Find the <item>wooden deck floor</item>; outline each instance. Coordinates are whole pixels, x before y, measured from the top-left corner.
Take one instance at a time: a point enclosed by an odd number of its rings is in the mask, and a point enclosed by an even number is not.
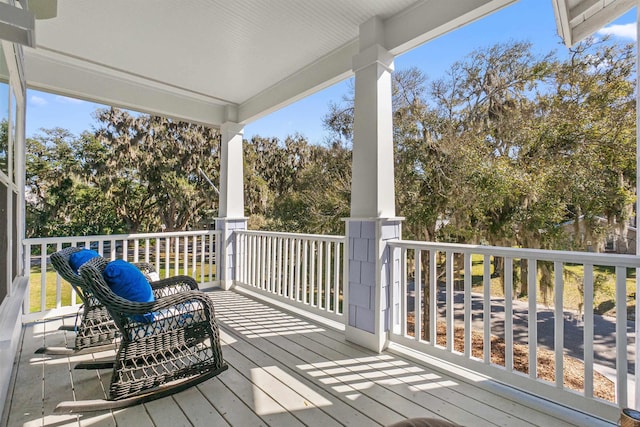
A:
[[[71,333],[56,330],[63,320],[48,321],[25,326],[22,348],[17,361],[13,393],[6,403],[3,423],[9,426],[235,426],[366,426],[387,425],[410,417],[438,417],[468,426],[532,426],[559,427],[572,425],[550,415],[550,411],[537,411],[518,400],[517,394],[511,399],[498,396],[472,384],[396,353],[377,354],[346,342],[341,332],[291,314],[232,291],[214,291],[209,294],[214,300],[222,331],[223,351],[230,368],[217,377],[178,394],[123,410],[88,413],[81,416],[53,414],[54,406],[63,400],[104,398],[111,371],[85,371],[72,369],[76,361],[109,357],[110,352],[69,357],[35,355],[34,350],[43,345],[60,345],[72,337]],[[574,425],[604,425],[587,421]],[[64,319],[68,323],[75,319]]]

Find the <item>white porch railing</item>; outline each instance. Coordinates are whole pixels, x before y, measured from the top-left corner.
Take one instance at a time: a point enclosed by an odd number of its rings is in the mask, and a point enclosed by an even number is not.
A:
[[[605,419],[616,420],[621,407],[635,406],[634,367],[636,363],[634,323],[627,321],[627,310],[618,310],[614,320],[595,315],[593,291],[610,279],[615,292],[615,307],[627,307],[627,288],[635,290],[635,276],[640,260],[633,256],[507,248],[407,241],[389,241],[391,258],[399,261],[391,273],[391,341],[485,375],[501,382]],[[251,231],[235,231],[235,282],[243,288],[319,316],[345,324],[343,297],[346,292],[344,237]],[[34,276],[51,269],[47,254],[70,245],[92,247],[112,259],[121,258],[134,262],[152,262],[163,277],[184,273],[192,275],[204,286],[216,282],[215,255],[220,232],[206,231],[32,239],[25,240],[25,265],[31,265]],[[80,301],[55,273],[41,274],[32,287],[31,298],[40,298],[34,308],[29,297],[23,302],[27,320],[60,311]],[[560,374],[549,381],[540,379],[538,366],[546,347],[553,355],[545,368],[564,373],[566,355],[583,360],[584,386],[579,390],[571,389]],[[615,382],[614,396],[610,402],[597,397],[595,379],[599,371]],[[563,309],[570,282],[583,296],[583,312],[578,314]],[[503,297],[491,291],[495,259],[500,260],[500,272],[504,280]],[[539,290],[543,281],[551,288],[552,308],[540,303]],[[499,363],[491,358],[496,338],[504,344],[504,361]],[[518,353],[523,349],[529,362],[525,373],[517,364]],[[526,298],[514,299],[514,288],[527,294]],[[544,280],[539,272],[544,268],[546,273]]]
[[[216,280],[215,262],[216,244],[220,233],[212,230],[195,231],[91,236],[82,236],[24,239],[25,266],[30,266],[30,290],[25,299],[23,308],[26,320],[41,317],[45,314],[63,314],[80,302],[72,288],[58,275],[54,271],[49,261],[49,254],[69,246],[75,246],[93,249],[109,259],[122,259],[132,262],[145,262],[152,263],[161,278],[184,274],[192,276],[199,282],[201,287],[211,284]],[[39,299],[39,303],[32,304],[32,298]]]
[[[621,407],[634,406],[634,379],[629,374],[637,362],[633,344],[634,324],[627,320],[627,280],[635,293],[635,276],[640,260],[633,256],[507,248],[407,241],[392,241],[390,245],[393,259],[401,260],[392,273],[392,303],[391,340],[458,365],[487,375],[497,380],[580,410],[611,420],[617,419]],[[580,390],[571,390],[559,374],[550,382],[539,379],[538,363],[543,347],[552,350],[552,359],[543,367],[564,373],[566,356],[572,356],[584,361],[584,387]],[[615,301],[616,317],[610,321],[594,314],[594,288],[601,286],[607,276],[615,285]],[[567,296],[566,285],[571,281],[584,293],[583,314],[578,315],[563,309],[563,299]],[[615,383],[615,396],[612,403],[595,396],[594,372],[604,372]],[[501,261],[504,280],[504,296],[496,297],[491,291],[492,266],[496,258]],[[504,341],[504,362],[499,364],[491,360],[492,337]],[[540,304],[538,295],[542,280],[552,288],[553,308]],[[516,350],[524,352],[529,361],[527,373],[516,369]],[[527,296],[525,302],[514,300],[514,289],[521,289],[524,283]],[[478,341],[482,343],[480,354],[472,354]],[[541,269],[546,269],[546,278],[541,280]],[[474,293],[474,285],[482,289],[481,293]]]
[[[236,245],[238,256],[236,260],[237,270],[237,281],[269,296],[282,299],[289,303],[327,318],[343,323],[343,299],[345,288],[343,266],[345,237],[335,236],[250,231],[237,231],[236,236]]]

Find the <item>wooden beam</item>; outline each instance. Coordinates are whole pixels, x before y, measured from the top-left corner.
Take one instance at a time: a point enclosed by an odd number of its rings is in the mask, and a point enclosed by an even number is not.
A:
[[[604,9],[603,2],[602,0],[583,0],[574,7],[568,11],[568,17],[570,25],[574,26],[579,24],[581,20],[585,20],[589,15],[593,15],[596,11]]]
[[[32,47],[35,47],[35,18],[33,13],[0,1],[0,40],[5,40]]]
[[[518,0],[468,0],[454,2],[450,0],[433,0],[422,2],[418,2],[416,6],[387,19],[384,23],[385,29],[385,48],[395,55],[399,55],[453,30],[484,17],[516,2]]]
[[[637,5],[637,0],[617,0],[617,1],[608,5],[604,9],[572,28],[572,44],[577,43],[590,36],[627,12],[633,7]]]

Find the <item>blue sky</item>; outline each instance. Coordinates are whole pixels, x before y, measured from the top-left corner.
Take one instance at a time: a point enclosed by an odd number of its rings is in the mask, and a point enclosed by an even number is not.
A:
[[[531,41],[537,53],[545,53],[555,50],[559,56],[567,52],[557,35],[551,0],[522,0],[517,3],[481,20],[434,40],[395,59],[395,69],[404,69],[414,66],[419,68],[431,79],[439,78],[455,62],[476,49],[488,47],[496,43],[512,41]],[[300,133],[313,143],[322,143],[327,135],[322,126],[322,118],[327,113],[329,102],[339,102],[349,89],[349,81],[344,81],[245,126],[245,138],[249,139],[255,135],[284,139],[289,135]],[[29,90],[27,94],[27,136],[31,137],[41,128],[62,127],[77,135],[86,130],[91,130],[95,123],[92,114],[101,105],[36,91]],[[625,43],[636,39],[636,13],[634,9],[604,29],[602,33],[609,33]]]

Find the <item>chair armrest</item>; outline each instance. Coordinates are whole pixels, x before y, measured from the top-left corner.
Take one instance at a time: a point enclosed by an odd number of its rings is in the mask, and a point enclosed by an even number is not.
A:
[[[209,311],[210,316],[213,317],[213,304],[210,298],[204,292],[197,290],[191,290],[162,297],[153,302],[142,303],[129,301],[120,297],[116,296],[116,303],[119,309],[118,311],[124,315],[130,317],[158,311],[169,308],[194,302],[200,302],[205,309],[205,311]]]
[[[173,294],[191,290],[198,290],[199,288],[197,282],[192,277],[181,275],[155,281],[150,283],[152,290],[156,299],[165,297]]]

